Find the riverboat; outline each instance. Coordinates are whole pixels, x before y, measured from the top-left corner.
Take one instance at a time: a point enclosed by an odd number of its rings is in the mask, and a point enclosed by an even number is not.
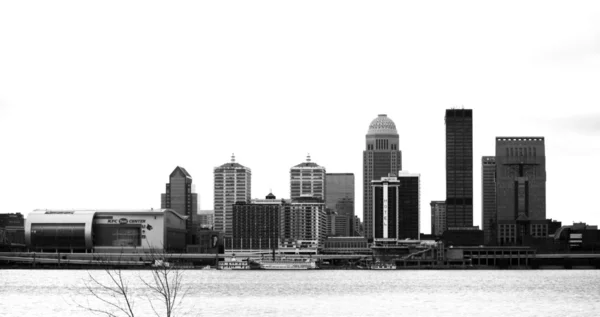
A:
[[[290,258],[282,257],[273,259],[271,258],[265,258],[261,259],[251,260],[250,263],[252,269],[277,270],[299,270],[318,269],[318,266],[316,264],[316,260],[311,258]]]
[[[250,269],[249,261],[245,260],[238,260],[235,258],[230,258],[232,259],[227,259],[224,261],[220,261],[219,260],[217,269],[222,270],[246,270]]]

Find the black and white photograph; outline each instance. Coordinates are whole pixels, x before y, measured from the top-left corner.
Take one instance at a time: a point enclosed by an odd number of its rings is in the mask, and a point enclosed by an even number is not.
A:
[[[0,1],[0,316],[88,317],[321,316],[598,316],[600,311],[600,204],[595,202],[600,174],[600,1],[367,1],[363,0],[99,1]]]

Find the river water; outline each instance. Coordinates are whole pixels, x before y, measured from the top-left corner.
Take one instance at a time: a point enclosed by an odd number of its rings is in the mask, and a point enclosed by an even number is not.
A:
[[[600,316],[600,270],[524,270],[520,271],[490,270],[463,270],[331,271],[326,270],[304,271],[240,271],[186,270],[183,277],[184,286],[188,291],[180,306],[180,316],[503,316]],[[77,305],[102,309],[108,307],[90,296],[85,286],[90,274],[101,281],[109,282],[104,271],[66,270],[0,270],[0,316],[97,316]],[[141,281],[150,277],[149,271],[123,271],[133,297],[137,316],[153,316],[152,309],[147,300],[148,291]]]

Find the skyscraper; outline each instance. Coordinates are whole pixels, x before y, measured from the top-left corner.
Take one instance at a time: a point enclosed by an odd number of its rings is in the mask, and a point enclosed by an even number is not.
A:
[[[311,161],[310,155],[308,155],[306,162],[296,165],[290,169],[290,187],[291,199],[295,199],[301,197],[314,197],[323,200],[325,199],[325,168]]]
[[[400,201],[399,190],[400,182],[397,177],[393,176],[388,177],[383,177],[378,181],[376,180],[372,181],[373,213],[373,226],[371,230],[374,239],[399,239],[399,199]]]
[[[431,207],[431,224],[432,228],[430,233],[435,236],[441,237],[443,233],[447,228],[446,223],[446,208],[445,201],[431,201],[430,205]]]
[[[366,136],[366,148],[363,152],[363,212],[364,234],[367,239],[373,238],[373,191],[371,182],[374,180],[380,181],[382,177],[386,177],[391,173],[395,175],[402,169],[401,151],[399,149],[399,137],[394,122],[384,114],[381,114],[370,123],[368,132]]]
[[[496,194],[498,242],[503,245],[510,244],[523,245],[525,236],[543,237],[548,235],[548,225],[550,221],[546,219],[546,176],[545,153],[545,141],[543,137],[496,137]]]
[[[170,174],[169,181],[166,185],[166,193],[161,194],[161,209],[172,209],[181,215],[189,216],[186,222],[186,240],[187,244],[193,244],[194,239],[193,232],[193,222],[195,217],[197,217],[197,194],[193,193],[192,178],[190,174],[182,167],[177,166],[174,171]]]
[[[495,245],[497,232],[496,221],[497,223],[496,214],[496,182],[495,178],[496,172],[496,165],[495,156],[483,156],[482,159],[482,228],[484,232],[484,245]]]
[[[418,240],[420,236],[420,174],[413,174],[406,171],[400,171],[398,175],[398,179],[400,183],[398,187],[399,194],[398,209],[399,207],[398,218],[398,239],[411,239]]]
[[[457,228],[472,227],[473,223],[473,154],[472,147],[473,143],[472,138],[472,109],[447,109],[445,114],[446,134],[446,210],[447,228]]]
[[[326,173],[326,196],[325,201],[327,210],[336,213],[334,218],[340,226],[335,226],[336,235],[349,236],[353,235],[353,225],[355,212],[354,209],[355,194],[354,185],[354,174],[350,173]]]
[[[214,229],[224,233],[226,239],[233,237],[233,205],[237,202],[249,202],[251,198],[251,169],[235,162],[235,156],[232,155],[231,162],[214,168]]]

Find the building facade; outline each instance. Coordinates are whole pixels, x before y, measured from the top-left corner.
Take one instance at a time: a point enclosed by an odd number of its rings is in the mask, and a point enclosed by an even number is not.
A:
[[[336,235],[346,236],[350,236],[354,235],[353,225],[355,212],[355,189],[354,173],[326,173],[326,193],[325,200],[327,211],[335,213],[335,219],[339,224],[335,228]]]
[[[496,211],[496,163],[495,156],[483,156],[482,161],[482,227],[484,234],[484,245],[495,245],[497,232],[496,231],[497,226]]]
[[[232,155],[231,162],[222,165],[218,167],[214,168],[214,229],[224,233],[225,238],[233,238],[233,205],[237,202],[244,202],[249,203],[251,198],[251,169],[235,162],[235,156]]]
[[[446,137],[446,218],[448,227],[472,227],[473,223],[473,160],[472,119],[472,109],[447,109],[445,115]]]
[[[399,136],[396,129],[395,123],[384,114],[381,114],[370,123],[368,132],[366,136],[365,149],[363,152],[363,210],[364,236],[371,240],[374,236],[373,194],[372,181],[379,181],[383,177],[387,177],[390,173],[397,174],[402,168],[402,157],[399,145]]]
[[[310,156],[307,156],[306,162],[296,165],[290,169],[290,187],[291,199],[296,199],[302,197],[314,197],[325,201],[325,189],[326,191],[325,176],[326,172],[325,168],[311,161]]]
[[[400,171],[398,175],[398,179],[400,183],[398,187],[399,194],[398,209],[399,207],[398,218],[398,239],[409,239],[418,240],[420,235],[420,174],[410,173],[406,171]]]
[[[0,252],[7,251],[16,250],[14,251],[20,250],[17,248],[23,248],[25,244],[24,225],[25,221],[23,215],[20,213],[9,213],[5,214],[0,214]]]
[[[543,137],[496,137],[496,195],[497,217],[497,242],[502,245],[511,244],[521,245],[525,236],[540,237],[547,237],[549,221],[546,217],[546,174],[545,151],[545,141]]]
[[[326,236],[327,224],[327,218],[325,204],[322,200],[316,197],[301,197],[290,201],[290,203],[282,205],[281,218],[281,247],[286,248],[292,248],[299,245],[299,241],[312,241],[311,243],[321,246]]]
[[[186,248],[186,223],[187,217],[171,209],[163,209],[161,210],[35,210],[29,214],[25,224],[25,237],[26,243],[30,250],[45,252],[82,252],[115,253],[144,253],[153,250],[162,250],[172,252],[183,252]]]
[[[446,215],[446,206],[445,201],[431,201],[430,205],[431,207],[431,232],[433,236],[441,237],[443,233],[447,230]]]
[[[214,228],[214,210],[200,210],[197,215],[197,224],[199,228],[213,230]]]
[[[257,200],[252,200],[250,204],[243,202],[237,202],[233,207],[233,234],[231,247],[235,250],[269,250],[278,248],[280,236],[280,220],[281,208],[285,201],[279,200],[271,193],[265,199]]]
[[[400,199],[399,190],[400,182],[397,177],[393,176],[388,177],[382,177],[378,182],[377,180],[371,181],[372,185],[372,205],[373,215],[372,230],[374,239],[398,239],[400,235],[399,230],[399,203]]]
[[[361,220],[358,216],[355,215],[354,218],[353,227],[354,225],[354,232],[353,236],[357,236],[364,237],[364,228],[363,224]]]
[[[191,175],[182,167],[177,166],[174,171],[170,174],[169,181],[166,185],[166,192],[161,195],[161,209],[171,209],[183,216],[186,216],[186,229],[188,233],[186,235],[186,242],[191,244],[194,239],[194,229],[193,231],[194,218],[197,213],[198,204],[197,202],[198,198],[196,193],[194,193]]]

